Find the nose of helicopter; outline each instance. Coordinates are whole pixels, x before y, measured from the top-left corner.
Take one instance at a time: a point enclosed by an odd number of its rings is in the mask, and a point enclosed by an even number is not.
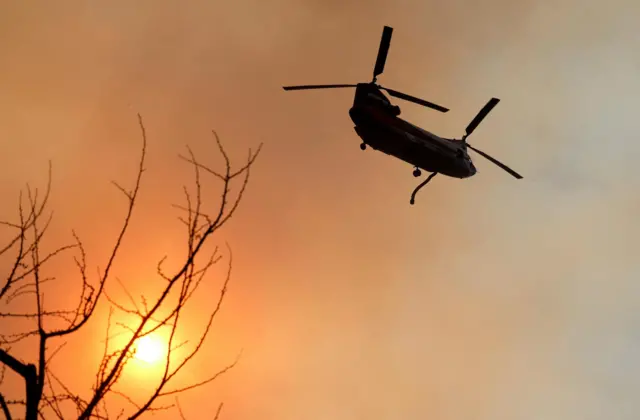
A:
[[[473,163],[470,161],[468,162],[468,166],[470,174],[471,175],[475,175],[477,172],[477,170]]]

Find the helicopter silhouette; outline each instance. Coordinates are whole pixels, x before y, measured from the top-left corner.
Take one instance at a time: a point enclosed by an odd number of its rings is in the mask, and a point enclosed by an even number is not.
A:
[[[519,180],[522,176],[501,162],[468,144],[467,139],[489,113],[499,102],[499,98],[491,98],[468,125],[462,139],[451,139],[438,136],[399,117],[401,110],[399,106],[393,104],[381,91],[385,91],[391,96],[411,102],[445,113],[449,109],[436,104],[377,84],[377,77],[383,73],[390,45],[393,28],[385,26],[383,31],[371,82],[351,84],[315,85],[283,86],[284,91],[299,90],[341,88],[356,88],[353,104],[348,113],[355,125],[354,129],[362,141],[360,146],[363,151],[368,147],[394,157],[414,166],[413,177],[421,177],[422,170],[432,173],[414,189],[411,195],[410,204],[414,205],[416,194],[438,174],[460,179],[468,178],[478,173],[468,153],[469,148],[501,168]]]

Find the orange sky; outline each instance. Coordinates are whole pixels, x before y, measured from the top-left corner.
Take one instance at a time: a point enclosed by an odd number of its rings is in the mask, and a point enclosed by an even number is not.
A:
[[[234,250],[235,272],[229,299],[209,347],[189,374],[220,366],[244,348],[242,363],[216,385],[186,395],[182,404],[188,418],[210,418],[199,411],[226,400],[224,419],[478,419],[636,419],[640,404],[634,394],[640,385],[640,366],[636,359],[640,329],[637,248],[640,177],[636,168],[639,154],[637,104],[640,97],[640,39],[636,24],[640,4],[633,0],[514,2],[504,0],[428,2],[414,0],[355,2],[297,0],[216,2],[155,0],[154,1],[1,2],[0,8],[0,122],[2,219],[12,215],[19,188],[28,182],[44,186],[47,159],[54,162],[53,205],[55,216],[50,246],[66,242],[73,227],[87,243],[91,266],[101,265],[126,204],[108,181],[131,182],[140,146],[135,112],[143,114],[149,136],[149,158],[146,182],[125,255],[115,270],[140,294],[154,284],[146,279],[164,254],[176,251],[181,228],[170,205],[182,199],[180,185],[190,182],[189,169],[176,158],[188,142],[201,157],[215,156],[210,130],[217,130],[234,158],[244,160],[246,149],[265,143],[241,211],[219,240],[228,239]],[[401,102],[404,117],[445,136],[460,137],[467,123],[492,95],[503,99],[470,141],[526,176],[518,182],[478,156],[478,175],[466,182],[437,177],[410,208],[408,198],[416,182],[408,165],[371,151],[362,152],[347,114],[353,95],[348,90],[284,93],[282,84],[347,83],[369,80],[383,25],[394,26],[395,32],[382,84],[452,108],[446,115]],[[104,319],[96,320],[60,357],[80,365],[64,375],[80,387],[80,373],[93,369],[95,360],[76,361],[104,331]],[[197,304],[205,307],[218,286],[213,276]],[[64,275],[72,263],[67,258],[53,267]],[[69,300],[62,291],[47,299]]]

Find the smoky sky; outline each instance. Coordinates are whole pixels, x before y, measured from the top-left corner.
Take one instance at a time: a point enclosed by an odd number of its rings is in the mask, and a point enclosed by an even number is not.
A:
[[[142,113],[149,136],[149,159],[141,204],[117,274],[140,293],[152,287],[156,260],[179,249],[180,227],[172,204],[181,201],[181,185],[190,182],[191,172],[177,157],[188,143],[199,156],[219,164],[210,130],[216,129],[236,163],[243,161],[247,149],[265,143],[241,210],[217,240],[228,240],[234,249],[234,277],[227,303],[209,347],[186,377],[219,367],[243,348],[241,364],[213,386],[189,393],[181,403],[188,418],[205,418],[224,399],[226,419],[385,419],[407,418],[470,419],[633,419],[640,409],[635,393],[640,372],[636,357],[640,336],[637,243],[640,180],[637,105],[640,94],[640,34],[635,23],[640,7],[635,1],[418,1],[372,2],[290,0],[218,2],[136,1],[3,2],[0,8],[0,120],[2,218],[14,216],[18,190],[26,183],[44,186],[48,159],[52,160],[54,224],[48,247],[68,240],[73,227],[87,243],[91,265],[102,265],[125,207],[109,180],[132,181],[140,146],[136,113]],[[281,85],[369,81],[383,25],[395,28],[382,84],[449,107],[448,115],[400,102],[405,118],[445,137],[460,138],[467,123],[491,96],[502,100],[468,141],[520,171],[526,178],[517,181],[476,154],[477,175],[465,182],[438,176],[410,207],[407,200],[416,182],[408,165],[373,151],[362,152],[348,116],[353,91],[283,92]],[[77,387],[88,386],[81,374],[96,367],[91,356],[75,370],[63,367],[78,349],[89,350],[104,332],[104,319],[99,319],[60,356],[59,368]],[[214,275],[197,303],[205,309],[218,289]],[[66,281],[73,262],[62,260],[53,267]],[[52,291],[50,300],[70,301],[62,289]]]

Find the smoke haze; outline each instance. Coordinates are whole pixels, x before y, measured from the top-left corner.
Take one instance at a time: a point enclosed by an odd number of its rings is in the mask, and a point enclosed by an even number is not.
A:
[[[294,0],[216,2],[155,0],[155,1],[2,2],[0,9],[0,121],[2,219],[14,216],[18,191],[26,182],[44,187],[48,159],[52,159],[54,224],[50,247],[68,241],[73,227],[87,243],[91,265],[102,265],[125,205],[109,180],[132,181],[140,147],[136,113],[142,113],[149,137],[149,161],[141,204],[117,274],[143,291],[159,257],[179,250],[180,227],[170,205],[182,199],[180,185],[191,182],[189,169],[176,158],[188,143],[201,158],[217,160],[210,130],[215,128],[237,163],[245,158],[246,149],[265,143],[241,210],[223,234],[234,248],[234,277],[227,302],[211,343],[189,375],[220,367],[243,348],[241,363],[215,385],[188,394],[181,402],[187,418],[205,418],[224,399],[224,420],[416,419],[631,420],[640,412],[636,391],[640,386],[640,299],[638,247],[640,198],[638,101],[640,97],[640,3],[631,0],[593,1],[379,1],[361,2]],[[503,99],[469,141],[525,175],[519,182],[475,154],[478,175],[464,182],[437,176],[410,207],[407,200],[416,182],[408,165],[372,151],[362,152],[347,113],[354,92],[344,90],[284,93],[281,85],[369,81],[383,25],[395,28],[382,84],[452,108],[445,115],[400,102],[405,118],[443,136],[460,138],[467,123],[492,95]],[[69,347],[82,348],[105,332],[102,319]],[[63,377],[85,387],[81,374],[96,367],[91,357]],[[199,303],[204,308],[219,286],[211,279]],[[49,299],[72,300],[60,291]],[[74,266],[64,259],[56,269]],[[70,350],[60,360],[75,357]]]

